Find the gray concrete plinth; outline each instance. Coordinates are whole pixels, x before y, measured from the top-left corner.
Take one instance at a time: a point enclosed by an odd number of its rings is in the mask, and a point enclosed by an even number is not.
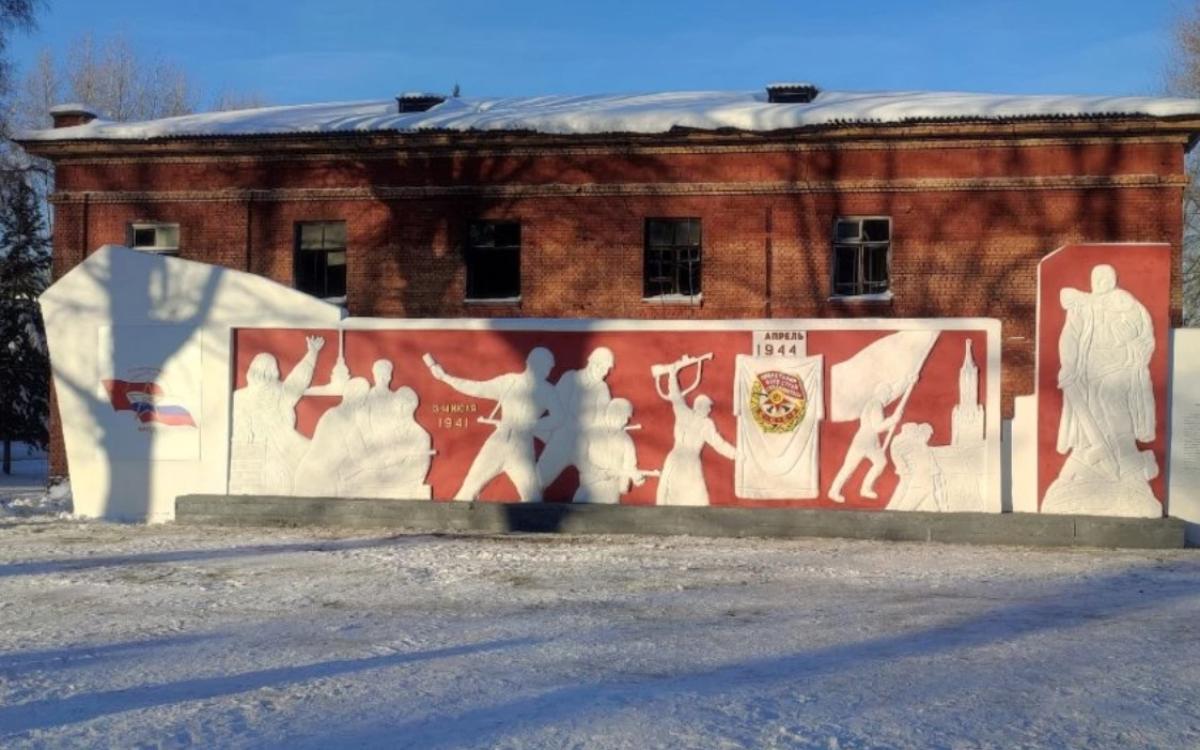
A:
[[[598,505],[475,503],[393,500],[207,495],[180,496],[176,503],[176,520],[183,524],[325,526],[356,528],[390,527],[432,532],[553,532],[577,534],[635,534],[758,537],[820,537],[1004,545],[1117,547],[1130,548],[1183,548],[1186,524],[1174,518],[1138,519],[1034,514],[1011,514],[837,511],[832,510],[658,507]]]

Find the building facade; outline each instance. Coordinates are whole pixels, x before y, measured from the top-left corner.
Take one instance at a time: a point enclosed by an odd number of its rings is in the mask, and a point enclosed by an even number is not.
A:
[[[1175,325],[1181,320],[1180,263],[1185,156],[1200,128],[1200,103],[1177,100],[938,99],[904,111],[904,97],[814,117],[827,93],[793,100],[776,92],[749,98],[755,119],[704,119],[651,101],[614,125],[597,114],[629,114],[620,102],[595,103],[581,115],[564,104],[550,115],[525,100],[455,114],[459,100],[390,104],[397,117],[339,123],[336,105],[321,112],[317,127],[304,107],[208,115],[127,126],[96,120],[77,107],[55,113],[64,127],[25,135],[22,146],[55,164],[54,269],[58,277],[103,244],[120,244],[249,271],[343,304],[354,317],[568,317],[645,319],[815,317],[994,317],[1002,320],[1003,414],[1011,418],[1013,396],[1032,392],[1036,263],[1055,248],[1073,242],[1170,243],[1175,259],[1169,299]],[[481,121],[479,113],[507,105],[517,119]]]

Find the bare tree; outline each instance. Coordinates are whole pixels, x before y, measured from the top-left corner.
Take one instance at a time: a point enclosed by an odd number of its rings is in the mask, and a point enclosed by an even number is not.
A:
[[[37,7],[41,4],[39,0],[0,0],[0,95],[6,98],[11,91],[12,75],[12,66],[7,56],[9,38],[14,31],[25,31],[31,29],[35,22],[34,14]]]
[[[49,109],[57,103],[76,102],[90,106],[107,119],[122,121],[136,121],[189,114],[195,111],[202,101],[201,90],[184,69],[166,59],[140,54],[124,35],[99,40],[88,33],[73,42],[65,59],[58,59],[49,51],[43,51],[33,66],[25,74],[13,103],[13,118],[18,126],[31,129],[49,127]],[[213,110],[240,109],[265,106],[265,100],[256,94],[223,92],[210,105]]]
[[[140,56],[126,37],[118,36],[99,42],[89,33],[73,42],[65,61],[59,61],[48,51],[43,51],[35,64],[25,75],[14,103],[14,118],[20,126],[29,128],[48,127],[48,111],[53,105],[67,101],[83,103],[96,109],[108,119],[123,121],[151,119],[187,114],[194,111],[198,97],[195,85],[181,68],[164,60]]]
[[[214,98],[210,107],[212,111],[230,111],[261,108],[269,105],[268,101],[260,95],[255,93],[242,93],[227,91],[223,91]]]
[[[1183,286],[1184,324],[1191,326],[1200,325],[1200,156],[1193,152],[1187,163],[1189,183],[1185,192],[1182,278]],[[1200,98],[1200,1],[1194,1],[1189,9],[1178,18],[1174,29],[1173,50],[1168,62],[1167,83],[1170,92],[1179,95]]]

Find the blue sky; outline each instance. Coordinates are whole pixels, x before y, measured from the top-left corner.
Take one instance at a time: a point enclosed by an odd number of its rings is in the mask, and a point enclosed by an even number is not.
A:
[[[682,89],[756,89],[775,80],[810,80],[827,89],[909,89],[1028,93],[1161,94],[1173,20],[1184,0],[890,0],[713,1],[663,2],[509,0],[414,3],[382,0],[49,0],[35,32],[15,39],[10,53],[19,66],[28,65],[43,47],[62,53],[80,33],[125,34],[141,52],[164,57],[187,69],[208,94],[225,89],[255,92],[272,103],[384,98],[408,89],[447,91],[458,81],[464,95],[574,94]]]

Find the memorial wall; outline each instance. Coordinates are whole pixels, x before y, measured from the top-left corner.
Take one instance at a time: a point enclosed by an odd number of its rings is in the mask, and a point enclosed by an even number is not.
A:
[[[1050,253],[1039,266],[1037,391],[1019,399],[1008,446],[1000,445],[1000,322],[990,319],[864,319],[685,321],[485,319],[343,319],[340,309],[251,274],[113,247],[102,248],[54,284],[42,299],[77,514],[123,520],[169,520],[179,494],[214,494],[445,501],[532,502],[952,512],[1017,512],[1158,517],[1166,511],[1200,524],[1195,445],[1198,404],[1194,337],[1175,334],[1175,409],[1171,400],[1170,249],[1164,245],[1079,245]]]

